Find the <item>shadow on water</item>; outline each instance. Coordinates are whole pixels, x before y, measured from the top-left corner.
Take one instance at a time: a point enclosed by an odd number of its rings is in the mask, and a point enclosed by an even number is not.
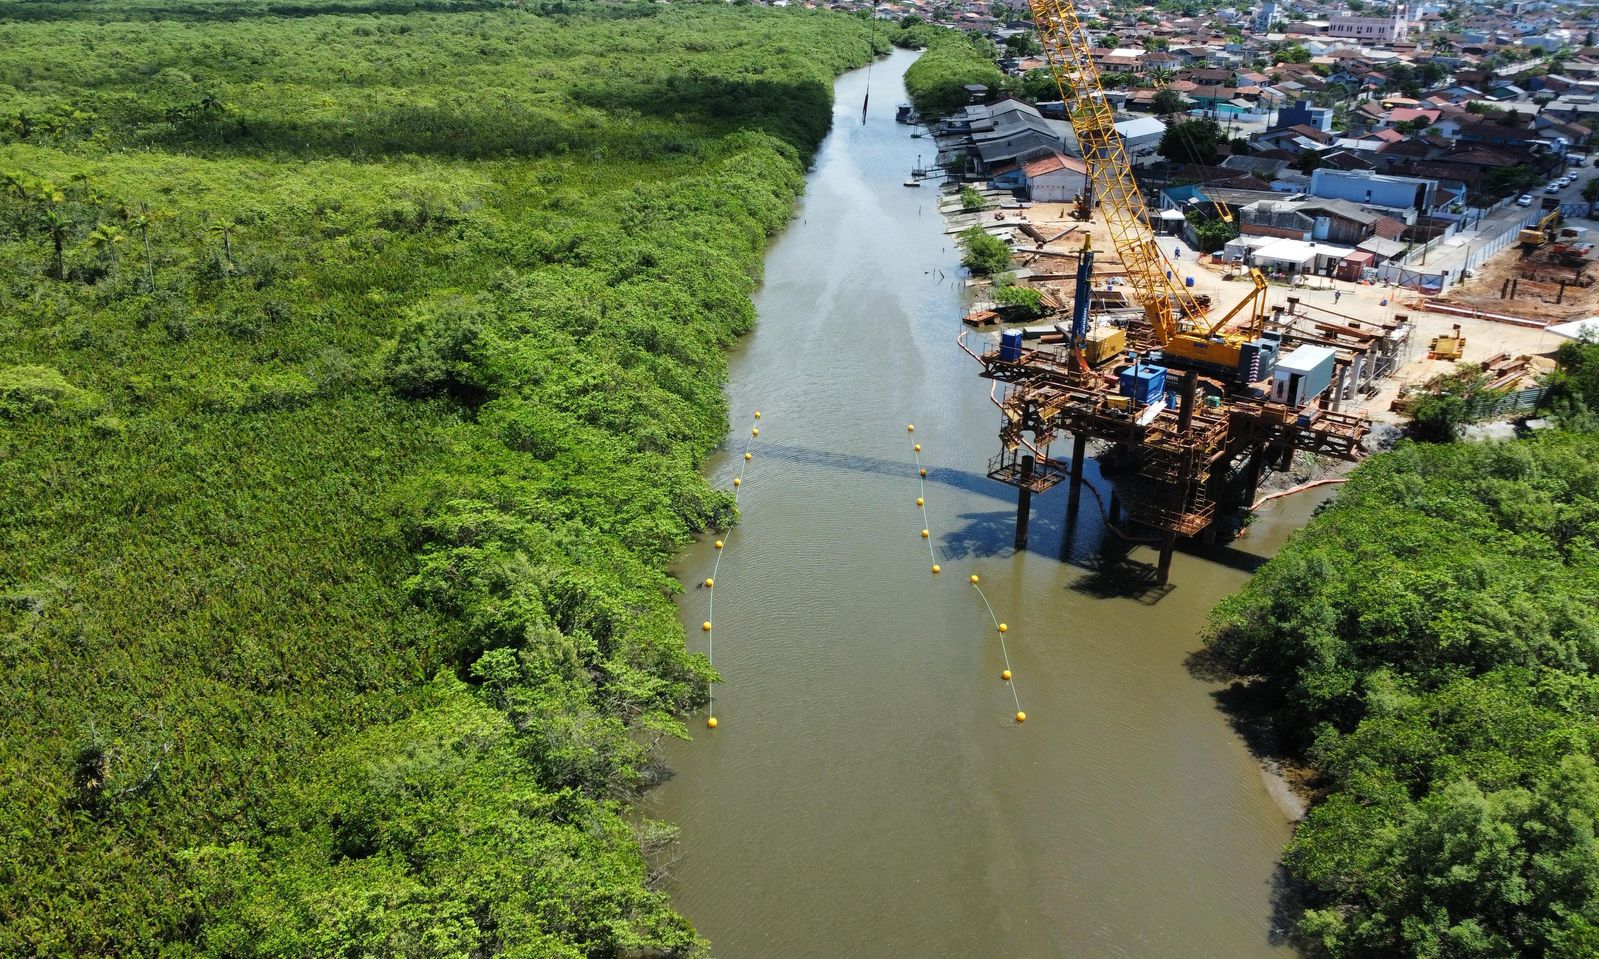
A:
[[[1269,942],[1277,946],[1290,946],[1307,953],[1310,945],[1297,932],[1296,925],[1305,908],[1302,884],[1291,875],[1285,866],[1279,863],[1273,871],[1271,883],[1271,927],[1267,937]]]
[[[1291,784],[1287,769],[1304,769],[1305,757],[1295,744],[1284,740],[1278,723],[1285,701],[1280,687],[1268,682],[1241,677],[1225,660],[1207,647],[1202,647],[1186,656],[1184,666],[1192,677],[1203,682],[1225,684],[1210,694],[1218,710],[1267,775],[1280,778],[1301,804],[1308,805],[1310,799],[1299,790],[1318,788],[1314,777],[1298,780],[1298,788]],[[1296,925],[1306,906],[1304,886],[1279,862],[1273,873],[1271,883],[1271,925],[1267,940],[1274,945],[1304,949],[1305,944],[1297,934]]]
[[[1159,584],[1156,565],[1132,559],[1130,555],[1133,548],[1141,544],[1107,533],[1100,537],[1097,547],[1082,565],[1089,573],[1072,584],[1071,590],[1098,599],[1123,598],[1149,605],[1156,603],[1175,587]]]
[[[896,460],[880,457],[840,453],[792,445],[763,443],[760,448],[762,456],[769,456],[788,462],[817,467],[913,480],[917,478],[915,461],[911,458]],[[1006,494],[1006,487],[982,474],[943,467],[928,467],[927,483],[983,495],[1003,498]]]

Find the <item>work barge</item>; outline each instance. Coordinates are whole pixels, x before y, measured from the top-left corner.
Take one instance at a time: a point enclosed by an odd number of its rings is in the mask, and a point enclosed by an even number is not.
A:
[[[1069,345],[1069,331],[1051,335],[1033,327],[1031,343],[1010,335],[962,331],[959,346],[981,365],[980,376],[991,381],[990,396],[1001,411],[1000,453],[988,462],[988,477],[1018,489],[1015,544],[1026,547],[1032,496],[1069,481],[1067,515],[1074,518],[1079,508],[1090,440],[1109,447],[1106,462],[1123,476],[1104,519],[1125,539],[1151,539],[1159,550],[1156,584],[1168,586],[1173,553],[1180,537],[1214,541],[1224,495],[1229,488],[1247,510],[1267,469],[1289,470],[1297,453],[1352,462],[1363,458],[1371,421],[1352,404],[1409,359],[1411,326],[1403,314],[1377,323],[1344,315],[1288,297],[1287,306],[1273,309],[1264,334],[1288,349],[1311,345],[1332,354],[1333,374],[1323,390],[1302,397],[1292,393],[1274,401],[1271,383],[1240,391],[1195,370],[1162,370],[1176,379],[1172,387],[1142,398],[1119,386],[1129,370],[1138,379],[1141,349],[1153,336],[1139,309],[1097,311],[1096,323],[1125,329],[1129,350],[1119,363],[1098,368],[1085,365]],[[1056,457],[1051,449],[1070,438],[1070,457]]]

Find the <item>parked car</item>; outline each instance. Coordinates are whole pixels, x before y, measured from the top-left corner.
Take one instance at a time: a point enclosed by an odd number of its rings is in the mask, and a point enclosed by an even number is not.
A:
[[[1527,207],[1531,205],[1533,201],[1532,195],[1524,194],[1519,196],[1516,202],[1517,205],[1523,207]]]
[[[1548,194],[1554,194],[1559,192],[1563,185],[1558,182],[1554,182],[1549,184],[1544,188],[1544,192]]]
[[[1557,181],[1561,186],[1563,188],[1575,182],[1575,177],[1571,175],[1564,175]]]

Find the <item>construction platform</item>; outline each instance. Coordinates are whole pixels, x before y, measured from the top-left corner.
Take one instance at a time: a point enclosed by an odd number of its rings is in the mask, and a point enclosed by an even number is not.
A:
[[[1192,372],[1177,371],[1180,397],[1174,407],[1161,399],[1140,405],[1119,394],[1113,375],[1083,368],[1065,345],[1046,343],[1002,352],[997,337],[963,331],[958,342],[982,367],[981,376],[992,381],[991,397],[1001,411],[1001,453],[989,462],[988,477],[1018,488],[1017,547],[1025,546],[1031,497],[1066,481],[1072,485],[1067,510],[1074,513],[1079,504],[1087,444],[1090,440],[1111,444],[1115,462],[1138,481],[1124,484],[1129,520],[1160,535],[1159,584],[1166,585],[1176,538],[1207,535],[1215,530],[1221,482],[1243,469],[1246,502],[1252,502],[1264,469],[1274,464],[1287,468],[1295,452],[1350,461],[1361,459],[1370,424],[1364,414],[1340,410],[1342,396],[1354,394],[1377,365],[1364,347],[1392,343],[1392,330],[1327,329],[1330,324],[1318,324],[1307,340],[1338,341],[1348,352],[1340,355],[1335,383],[1310,403],[1296,407],[1271,402],[1258,391],[1227,397],[1216,384]],[[1073,450],[1066,460],[1051,455],[1051,445],[1069,433]],[[1120,522],[1115,505],[1106,521]],[[1134,329],[1128,340],[1142,339]]]

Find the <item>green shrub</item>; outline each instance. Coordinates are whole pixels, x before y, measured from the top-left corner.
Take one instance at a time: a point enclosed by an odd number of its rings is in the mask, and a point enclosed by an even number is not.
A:
[[[968,187],[962,187],[960,194],[962,209],[969,212],[982,210],[985,206],[986,202],[982,194],[974,188]]]
[[[1004,242],[984,232],[981,227],[975,226],[963,231],[960,235],[964,250],[962,264],[975,275],[989,275],[1007,270],[1011,264],[1010,250]]]
[[[56,369],[37,365],[0,367],[0,417],[11,419],[38,414],[64,419],[74,419],[90,414],[102,405],[102,398],[96,393],[74,386]]]
[[[392,388],[402,396],[415,399],[446,394],[465,401],[480,401],[487,392],[486,371],[483,366],[486,345],[482,321],[469,306],[455,301],[422,310],[407,323],[387,361],[387,378]]]
[[[994,292],[995,301],[1002,306],[1011,308],[1025,318],[1038,318],[1046,312],[1041,292],[1030,287],[1012,285],[1001,287]]]

